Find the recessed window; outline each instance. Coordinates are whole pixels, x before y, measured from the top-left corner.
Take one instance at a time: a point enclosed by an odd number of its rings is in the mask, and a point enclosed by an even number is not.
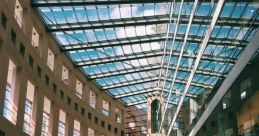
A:
[[[245,98],[247,94],[246,95],[246,91],[242,91],[240,95],[241,99],[244,99]]]
[[[44,98],[43,114],[42,127],[41,135],[44,136],[48,136],[50,133],[50,127],[49,129],[50,121],[50,117],[51,103],[49,99],[45,97]]]
[[[134,122],[130,122],[129,121],[128,126],[130,129],[135,129],[135,125],[136,126]]]
[[[95,123],[98,124],[98,117],[95,117]]]
[[[124,136],[124,131],[121,131],[121,136]]]
[[[16,40],[16,34],[14,30],[12,28],[11,33],[11,40],[15,46]]]
[[[92,114],[88,112],[88,119],[91,120]]]
[[[95,133],[93,129],[89,128],[88,129],[88,136],[95,136]]]
[[[105,116],[109,116],[109,107],[110,105],[107,101],[103,100],[103,103],[102,112]]]
[[[66,122],[66,113],[62,110],[60,110],[59,115],[58,131],[58,136],[65,136],[65,128],[66,124],[65,126]]]
[[[37,48],[39,45],[39,34],[35,28],[33,26],[32,31],[32,38],[31,42],[32,46]]]
[[[67,104],[70,105],[71,105],[71,99],[68,95],[67,97]]]
[[[29,66],[32,67],[33,67],[34,60],[33,59],[31,55],[29,55]]]
[[[20,27],[22,27],[23,12],[23,9],[19,1],[20,0],[16,0],[15,8],[15,12],[14,17]]]
[[[96,106],[96,93],[95,93],[91,91],[90,92],[90,96],[89,103],[90,107],[95,108]]]
[[[60,97],[63,101],[64,97],[64,91],[60,90]]]
[[[103,121],[101,121],[101,125],[104,129],[105,125],[105,122]]]
[[[117,134],[118,133],[118,129],[116,128],[114,128],[114,133]]]
[[[74,110],[77,111],[78,111],[78,104],[76,103],[74,103]]]
[[[63,64],[62,71],[62,81],[66,84],[68,85],[69,81],[69,72],[68,68],[66,68]]]
[[[18,94],[16,93],[15,92],[16,78],[17,68],[15,64],[14,64],[12,60],[9,60],[9,63],[7,77],[7,83],[5,93],[4,105],[3,116],[14,124],[16,124],[17,112],[17,108],[18,110],[17,103],[16,105],[14,101],[15,97],[15,94]]]
[[[81,125],[79,121],[75,120],[74,121],[74,125],[73,136],[80,136],[80,125]]]
[[[47,63],[47,65],[50,69],[52,72],[54,69],[54,61],[55,57],[53,52],[49,49],[48,50]]]
[[[3,27],[5,28],[3,29],[6,29],[7,23],[7,18],[4,13],[2,13],[2,17],[0,18],[2,18],[2,22],[1,22]]]
[[[21,42],[20,47],[20,53],[24,58],[25,52],[25,48],[23,44]]]
[[[38,65],[37,68],[37,74],[40,78],[41,77],[42,71],[40,67]]]
[[[115,108],[115,119],[117,123],[121,123],[121,117],[122,113],[121,109]]]
[[[77,80],[76,81],[76,96],[78,96],[81,100],[82,98],[82,94],[83,86],[81,81]]]
[[[46,74],[45,76],[45,84],[48,85],[49,85],[49,78]]]
[[[251,88],[251,79],[249,78],[245,80],[240,84],[240,98],[243,99],[247,96],[247,91],[248,93],[250,86]]]
[[[57,86],[54,82],[52,85],[52,92],[55,93],[57,92]]]
[[[223,102],[222,105],[223,109],[226,109],[227,108],[227,104]]]
[[[81,108],[81,115],[84,116],[85,114],[85,109],[83,108]]]
[[[111,126],[112,125],[108,124],[108,130],[111,131]]]
[[[29,81],[28,80],[27,87],[26,98],[25,102],[24,117],[24,122],[23,129],[26,133],[30,135],[34,135],[34,131],[35,125],[34,125],[35,123],[32,118],[33,114],[33,108],[34,100],[34,96],[35,86]]]

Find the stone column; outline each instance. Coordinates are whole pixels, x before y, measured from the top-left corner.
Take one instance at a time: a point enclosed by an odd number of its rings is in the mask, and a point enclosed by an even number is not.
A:
[[[53,135],[51,136],[57,136],[58,134],[58,130],[59,114],[59,107],[55,104],[57,103],[52,102],[51,105],[50,120],[50,126],[49,126],[51,134]]]
[[[41,135],[42,127],[43,112],[44,102],[44,96],[42,92],[39,87],[36,87],[35,90],[34,105],[36,106],[34,106],[35,108],[33,110],[35,114],[34,119],[33,119],[35,122],[35,136],[39,136]]]
[[[66,115],[66,121],[65,126],[66,124],[65,131],[65,136],[72,136],[73,135],[74,125],[74,121],[70,114],[68,112]]]
[[[25,74],[21,69],[21,68],[18,67],[17,70],[16,82],[14,96],[14,103],[17,107],[17,121],[16,125],[23,130],[24,116],[25,103],[26,99],[27,86],[28,80]]]
[[[0,73],[0,82],[1,80],[0,85],[0,115],[3,115],[4,104],[5,90],[7,82],[7,78],[8,68],[9,58],[7,56],[7,52],[3,49],[1,49],[2,48],[3,48],[0,42],[0,62],[1,62]]]

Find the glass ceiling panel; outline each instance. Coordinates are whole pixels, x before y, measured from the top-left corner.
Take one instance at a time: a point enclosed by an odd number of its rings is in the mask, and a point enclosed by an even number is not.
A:
[[[138,102],[145,102],[146,98],[152,96],[156,95],[156,91],[166,90],[163,96],[167,98],[169,89],[177,90],[178,94],[175,92],[169,100],[176,103],[179,99],[179,95],[184,89],[195,61],[206,32],[216,9],[218,3],[206,2],[199,2],[194,15],[180,62],[179,69],[176,75],[175,83],[172,87],[173,77],[182,48],[185,43],[185,35],[191,12],[193,6],[193,2],[184,2],[178,26],[177,24],[177,16],[180,12],[180,3],[175,1],[170,24],[170,1],[159,2],[153,1],[145,2],[136,0],[130,2],[126,1],[108,0],[90,0],[92,1],[80,0],[76,1],[70,0],[33,0],[32,5],[37,8],[48,28],[49,32],[51,32],[59,43],[62,49],[66,52],[77,67],[81,68],[90,79],[96,82],[106,91],[126,104],[143,105]],[[220,79],[226,77],[228,73],[253,37],[258,26],[259,18],[256,14],[259,6],[259,2],[232,2],[226,1],[223,7],[217,22],[209,38],[209,40],[188,91],[188,95],[200,95],[206,90],[211,90]],[[158,78],[161,71],[162,77]],[[167,38],[167,29],[169,30]],[[174,34],[177,27],[176,35]]]

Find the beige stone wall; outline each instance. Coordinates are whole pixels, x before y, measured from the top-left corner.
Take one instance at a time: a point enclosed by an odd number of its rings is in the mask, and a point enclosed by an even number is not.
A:
[[[1,115],[0,122],[0,129],[4,131],[7,136],[14,136],[25,135],[22,130],[23,126],[23,117],[24,105],[26,93],[27,81],[31,80],[36,87],[34,105],[36,105],[34,111],[36,113],[34,119],[36,121],[35,136],[41,135],[41,128],[43,105],[43,98],[46,97],[51,100],[52,107],[51,108],[51,130],[52,136],[57,135],[57,128],[58,112],[60,108],[67,113],[67,119],[66,124],[68,135],[72,135],[73,123],[73,119],[79,120],[81,123],[81,129],[82,135],[87,136],[87,128],[89,127],[95,130],[97,135],[121,135],[121,131],[124,131],[123,119],[121,124],[115,122],[115,107],[123,110],[125,108],[123,104],[115,100],[96,85],[85,77],[82,71],[74,67],[70,60],[60,49],[58,45],[51,35],[45,31],[45,26],[36,14],[35,9],[30,8],[30,0],[19,0],[24,10],[22,27],[19,26],[14,18],[15,0],[0,0],[0,16],[4,13],[7,18],[7,26],[6,31],[0,23],[0,106]],[[17,79],[16,90],[19,95],[16,99],[18,107],[18,113],[16,125],[11,124],[9,121],[2,117],[4,102],[4,97],[7,75],[8,63],[9,59],[12,59],[19,69]],[[47,67],[47,53],[49,47],[55,53],[55,65],[54,72]],[[40,34],[39,48],[34,48],[31,44],[32,27],[34,26]],[[83,82],[84,86],[83,93],[83,100],[79,99],[75,94],[75,88],[76,78]],[[91,90],[98,94],[97,107],[94,109],[89,107],[89,91]],[[69,81],[69,85],[64,84],[61,80],[61,75],[62,65],[64,65],[70,70]],[[101,111],[102,107],[102,99],[104,99],[110,103],[110,113],[109,117],[104,116]],[[16,41],[14,45],[11,40],[11,32],[12,28],[16,34]],[[20,44],[23,44],[25,48],[25,54],[23,58],[20,52]],[[29,67],[29,54],[33,59],[33,67]],[[57,87],[57,91],[55,94],[52,90],[52,84],[55,83]],[[38,65],[41,69],[41,77],[37,76],[37,69]],[[49,76],[49,85],[45,85],[45,76]],[[71,97],[71,105],[67,105],[67,97]],[[78,105],[78,112],[73,108],[76,102]],[[105,121],[105,128],[101,127],[101,120]],[[95,116],[99,119],[98,124],[94,123]],[[118,134],[114,134],[114,127],[118,128]],[[111,124],[112,128],[111,131],[108,131],[108,124]],[[64,98],[61,100],[61,89],[64,93]],[[92,119],[88,120],[88,113],[91,113]],[[81,115],[82,107],[85,111],[85,115]],[[0,17],[0,22],[2,21]]]

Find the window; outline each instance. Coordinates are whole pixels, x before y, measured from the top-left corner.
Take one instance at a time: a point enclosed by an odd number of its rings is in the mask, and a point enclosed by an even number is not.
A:
[[[71,99],[68,95],[67,97],[67,104],[70,105],[71,105]]]
[[[54,82],[52,85],[52,92],[55,93],[57,92],[57,86]]]
[[[101,124],[101,125],[104,129],[105,126],[105,123],[102,119]]]
[[[116,108],[115,109],[115,120],[117,123],[121,123],[121,117],[122,111],[120,109]]]
[[[15,46],[16,40],[16,34],[14,30],[12,28],[11,33],[11,40]]]
[[[116,128],[114,128],[114,133],[117,134],[118,133],[118,129]]]
[[[85,114],[85,109],[81,107],[81,115],[84,116]]]
[[[88,136],[94,136],[95,134],[93,129],[89,128],[88,129]]]
[[[99,121],[98,117],[95,117],[95,123],[98,124],[98,119]]]
[[[134,122],[130,122],[129,121],[128,126],[130,129],[135,129],[135,125],[136,126]]]
[[[33,60],[34,61],[31,55],[29,55],[29,66],[32,67],[33,67],[33,62],[34,64]]]
[[[7,23],[7,18],[5,14],[3,12],[2,15],[2,22],[1,22],[3,27],[5,28],[3,29],[6,29]]]
[[[60,91],[60,97],[63,101],[64,97],[64,93],[61,89]]]
[[[82,94],[83,86],[81,81],[77,80],[76,81],[76,96],[78,96],[81,100],[82,98]]]
[[[20,0],[16,0],[15,8],[15,12],[14,17],[20,27],[22,27],[23,12],[23,9],[19,1]]]
[[[24,116],[24,122],[23,129],[27,134],[32,135],[34,134],[34,130],[35,124],[32,118],[33,112],[33,108],[34,96],[35,86],[29,81],[28,80],[27,86],[26,99],[25,103]]]
[[[112,125],[108,124],[108,130],[111,131],[111,126]]]
[[[45,84],[48,85],[49,85],[49,78],[46,74],[45,76]]]
[[[78,104],[76,103],[74,103],[74,110],[78,111]]]
[[[39,43],[39,34],[35,28],[33,26],[32,31],[32,38],[31,43],[33,47],[38,47]]]
[[[5,133],[4,132],[0,130],[0,136],[5,136]]]
[[[65,127],[66,113],[64,111],[60,110],[59,116],[58,131],[58,136],[65,136]]]
[[[23,44],[21,42],[20,47],[20,53],[24,58],[25,52],[25,48]]]
[[[96,93],[95,93],[91,91],[90,92],[90,96],[89,103],[90,107],[95,108],[96,106]]]
[[[47,65],[50,69],[52,72],[54,69],[54,61],[55,57],[53,52],[49,49],[48,50],[47,63]]]
[[[80,136],[80,122],[79,122],[76,120],[74,120],[74,125],[73,136]]]
[[[121,136],[124,136],[124,131],[121,131]]]
[[[40,78],[41,77],[41,73],[42,71],[40,67],[38,65],[37,67],[37,74]]]
[[[103,103],[102,112],[105,116],[109,116],[109,103],[107,101],[103,100]]]
[[[62,68],[62,81],[66,84],[68,85],[69,81],[69,71],[64,65]]]
[[[51,103],[49,99],[45,97],[44,96],[44,101],[43,114],[42,127],[41,136],[50,136],[49,128],[50,122],[50,117]]]
[[[226,109],[227,107],[227,105],[224,101],[222,104],[223,109]]]
[[[160,118],[160,114],[158,113],[160,113],[158,107],[159,109],[160,103],[158,99],[156,99],[152,101],[151,106],[151,133],[158,133],[159,129],[159,124],[160,122],[159,123]],[[158,119],[157,117],[158,115]]]
[[[16,104],[14,104],[15,87],[16,81],[16,74],[17,68],[15,64],[14,64],[12,60],[9,60],[8,72],[7,79],[7,83],[5,92],[4,107],[3,116],[10,121],[15,124],[16,124],[17,112],[17,108]]]
[[[92,114],[88,112],[88,119],[91,120]]]
[[[240,84],[240,98],[243,99],[247,96],[247,93],[249,89],[251,86],[251,79],[249,78],[245,80]]]

